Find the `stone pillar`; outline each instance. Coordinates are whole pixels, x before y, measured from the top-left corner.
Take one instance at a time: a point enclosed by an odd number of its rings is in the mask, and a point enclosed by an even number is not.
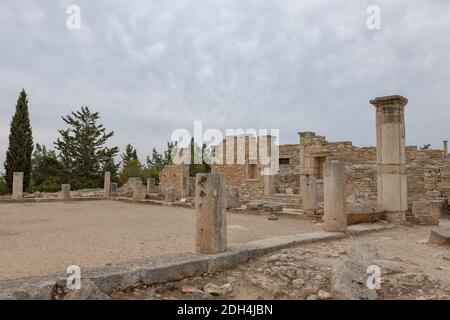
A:
[[[316,181],[317,181],[315,177],[307,176],[302,180],[303,186],[301,186],[303,207],[303,211],[305,216],[314,216],[316,211],[317,193],[317,186]]]
[[[444,157],[447,158],[448,156],[448,141],[446,140],[443,141],[444,153]]]
[[[118,184],[116,183],[111,183],[111,196],[117,196],[117,194]]]
[[[196,213],[196,250],[198,253],[211,254],[223,252],[227,250],[226,206],[226,199],[225,176],[222,174],[208,174],[197,174],[196,179],[195,191]]]
[[[345,165],[343,162],[335,161],[327,161],[324,165],[324,230],[332,232],[337,232],[346,231],[347,227],[347,217],[345,208],[346,196]]]
[[[62,199],[67,201],[70,200],[71,186],[70,184],[63,184],[62,187]]]
[[[404,108],[409,101],[401,96],[388,96],[374,99],[369,102],[376,107],[377,158],[377,185],[378,203],[381,208],[386,211],[386,219],[391,222],[401,222],[405,220],[405,213],[408,209],[407,204],[406,155],[405,154],[405,133]]]
[[[138,202],[136,201],[140,201],[144,199],[143,185],[142,180],[135,180],[133,186],[133,201]]]
[[[269,196],[274,193],[275,193],[274,180],[274,176],[272,175],[265,175],[263,176],[264,182],[264,196]]]
[[[147,193],[156,193],[156,182],[155,178],[148,178],[147,181]]]
[[[111,194],[111,172],[105,172],[104,181],[104,197],[107,199],[109,199]]]
[[[14,200],[18,200],[23,198],[23,185],[24,173],[22,172],[14,172],[13,175],[13,182],[12,199]]]
[[[180,199],[191,196],[190,195],[189,179],[190,175],[190,167],[189,165],[181,164],[181,168],[180,187]]]

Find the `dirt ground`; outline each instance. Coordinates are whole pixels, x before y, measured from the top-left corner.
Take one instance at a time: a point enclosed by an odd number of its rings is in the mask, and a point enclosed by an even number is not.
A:
[[[384,231],[337,241],[319,243],[281,251],[264,257],[237,268],[220,273],[205,275],[177,282],[148,287],[142,286],[115,293],[112,297],[116,299],[185,299],[189,300],[214,299],[304,299],[312,300],[329,299],[450,299],[450,246],[434,246],[428,242],[431,226],[400,226],[392,230]],[[380,287],[371,290],[367,288],[368,266],[377,265],[381,270]],[[450,227],[450,220],[444,220],[440,225]]]
[[[136,204],[112,201],[90,201],[86,202],[23,204],[0,204],[0,280],[36,275],[45,275],[55,272],[64,272],[69,265],[77,265],[83,268],[101,266],[109,263],[118,262],[171,253],[193,251],[194,245],[194,210],[190,209]],[[267,216],[246,215],[229,213],[227,219],[229,244],[234,244],[283,235],[314,231],[321,228],[317,225],[307,221],[282,218],[277,221],[268,221]]]

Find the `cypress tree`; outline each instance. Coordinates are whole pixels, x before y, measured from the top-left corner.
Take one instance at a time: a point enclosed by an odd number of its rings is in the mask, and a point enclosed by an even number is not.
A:
[[[33,139],[29,116],[27,95],[24,89],[22,89],[16,105],[16,110],[11,122],[10,127],[9,144],[4,165],[5,171],[5,178],[9,191],[12,192],[13,174],[15,172],[24,172],[24,190],[29,190],[30,179],[32,167]]]

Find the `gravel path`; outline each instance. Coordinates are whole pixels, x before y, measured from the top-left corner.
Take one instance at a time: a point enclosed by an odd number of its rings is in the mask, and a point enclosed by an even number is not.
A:
[[[78,265],[82,268],[102,266],[108,263],[178,252],[193,251],[194,245],[194,210],[190,209],[135,204],[111,201],[95,201],[89,202],[22,204],[0,204],[0,280],[33,275],[45,275],[50,273],[64,271],[70,265]],[[268,221],[267,216],[246,215],[229,213],[227,219],[229,244],[239,243],[277,236],[318,230],[321,227],[308,221],[283,218],[277,221]]]

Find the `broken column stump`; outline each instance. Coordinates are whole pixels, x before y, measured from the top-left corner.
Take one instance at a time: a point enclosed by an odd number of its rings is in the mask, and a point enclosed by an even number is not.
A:
[[[437,245],[450,245],[450,228],[444,228],[440,227],[431,231],[430,236],[430,242]]]
[[[13,175],[13,179],[12,198],[14,200],[18,200],[23,198],[23,185],[24,173],[22,172],[14,172]]]
[[[316,182],[316,178],[314,177],[308,176],[303,179],[302,180],[303,185],[301,189],[302,192],[303,210],[305,216],[310,216],[310,217],[314,216],[316,212],[317,199]]]
[[[223,252],[227,250],[226,208],[226,197],[225,176],[222,174],[211,174],[197,174],[195,188],[196,216],[196,251],[199,253],[210,254]]]
[[[324,230],[332,232],[343,232],[347,230],[347,216],[345,208],[346,195],[345,166],[344,162],[334,161],[327,161],[324,165]]]
[[[66,201],[70,200],[71,186],[70,184],[63,184],[62,187],[62,199]]]

